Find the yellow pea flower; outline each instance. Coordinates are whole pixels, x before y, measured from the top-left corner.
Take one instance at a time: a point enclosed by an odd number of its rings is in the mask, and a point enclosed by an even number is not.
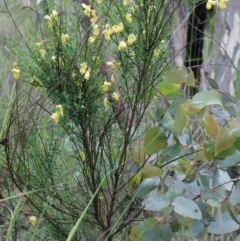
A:
[[[84,79],[86,80],[89,80],[90,76],[90,69],[89,67],[84,75]]]
[[[69,35],[67,34],[62,34],[61,37],[61,43],[64,47],[65,46],[69,38]]]
[[[21,76],[21,72],[19,68],[16,67],[12,69],[13,77],[15,80],[19,80]]]
[[[153,57],[157,58],[161,55],[160,54],[159,50],[155,49],[154,49],[153,53]]]
[[[59,112],[59,115],[63,117],[63,109],[62,105],[57,105],[56,108],[58,114]]]
[[[132,23],[132,15],[130,13],[126,13],[128,14],[125,14],[125,19],[129,25],[130,24]]]
[[[110,89],[112,84],[110,82],[106,81],[104,81],[103,85],[101,87],[102,93],[107,93]]]
[[[120,23],[116,25],[113,25],[111,29],[113,33],[119,33],[123,31],[124,29],[123,23]]]
[[[51,115],[50,119],[51,118],[56,125],[59,121],[60,117],[60,116],[57,112],[55,112]]]
[[[35,45],[38,49],[39,48],[44,44],[44,40],[41,40],[37,42],[36,41]]]
[[[39,53],[43,59],[44,57],[45,59],[46,54],[46,50],[44,49],[39,49]]]
[[[130,0],[124,0],[123,3],[124,6],[128,6],[130,4]]]
[[[99,26],[98,25],[94,25],[93,28],[93,34],[94,36],[98,36],[100,32]]]
[[[52,27],[53,23],[53,21],[57,19],[58,14],[57,11],[53,10],[51,14],[49,15],[45,15],[43,18],[47,21],[48,25],[48,27]]]
[[[106,28],[103,32],[104,37],[106,41],[109,41],[111,38],[111,31],[107,29]]]
[[[29,221],[31,226],[36,226],[37,220],[36,216],[31,216],[30,218],[29,216]]]
[[[127,43],[124,41],[120,41],[119,45],[118,46],[118,50],[120,51],[124,51],[127,47]]]
[[[219,8],[221,9],[225,9],[226,7],[226,1],[222,0],[220,0],[219,4],[218,5]]]
[[[117,104],[120,100],[120,96],[119,93],[115,92],[113,92],[112,94],[112,98]]]
[[[110,105],[109,101],[107,97],[104,97],[103,102],[104,107],[108,107]]]
[[[62,118],[63,116],[63,109],[62,105],[57,105],[56,108],[56,112],[53,113],[50,118],[51,118],[54,123],[57,124],[59,121],[61,116]]]
[[[90,43],[94,43],[96,39],[96,37],[97,36],[93,35],[89,37],[88,42]]]
[[[128,37],[127,42],[128,45],[132,45],[137,39],[136,35],[132,34],[131,33]]]
[[[84,62],[80,64],[80,74],[83,75],[84,75],[87,70],[88,66],[87,66],[86,62]]]

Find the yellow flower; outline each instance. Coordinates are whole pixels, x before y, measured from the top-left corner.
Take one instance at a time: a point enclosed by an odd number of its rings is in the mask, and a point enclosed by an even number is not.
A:
[[[89,80],[90,76],[90,71],[91,69],[87,66],[86,62],[84,62],[80,64],[80,74],[83,75],[85,80]]]
[[[62,105],[57,105],[56,108],[58,114],[59,112],[59,115],[63,117],[63,109]]]
[[[19,68],[16,67],[12,69],[13,77],[15,80],[19,80],[21,76],[21,72]]]
[[[154,49],[153,53],[153,57],[157,58],[161,55],[160,54],[159,50],[155,49]]]
[[[32,217],[29,217],[29,221],[31,226],[36,226],[37,220],[38,219],[34,216],[30,216]]]
[[[44,44],[44,40],[41,40],[37,42],[36,41],[35,46],[39,48]]]
[[[125,14],[125,19],[129,25],[130,24],[132,23],[132,15],[130,13],[126,13],[128,14]]]
[[[127,47],[127,43],[124,41],[120,41],[119,45],[118,46],[118,50],[120,51],[124,51]]]
[[[86,73],[88,67],[86,63],[87,62],[84,62],[80,64],[80,74],[83,75]]]
[[[84,75],[84,79],[87,80],[89,80],[90,76],[90,68],[88,68]]]
[[[226,7],[226,1],[224,0],[220,0],[219,4],[218,5],[219,8],[221,9],[225,9]]]
[[[55,112],[51,115],[50,119],[51,118],[56,125],[59,121],[60,117],[58,113],[56,112]]]
[[[50,15],[45,15],[44,18],[47,22],[48,23],[48,27],[52,27],[53,23],[53,21],[57,19],[58,14],[54,9]]]
[[[112,99],[116,102],[118,103],[120,101],[120,97],[118,93],[117,92],[113,92],[112,95]]]
[[[103,85],[101,87],[102,93],[107,93],[110,89],[112,84],[110,82],[104,81]]]
[[[92,25],[96,25],[95,24],[98,20],[98,16],[95,16],[90,18],[90,23],[91,21]]]
[[[54,10],[52,10],[52,12],[50,16],[52,19],[56,19],[58,15],[58,12]]]
[[[212,4],[208,1],[206,5],[206,9],[209,10],[212,8]]]
[[[98,25],[94,25],[93,28],[93,34],[94,36],[98,36],[100,32],[99,26]]]
[[[83,3],[82,4],[83,9],[84,7],[83,13],[90,18],[90,20],[93,25],[97,22],[98,18],[96,12],[97,11],[93,9],[92,10],[91,5],[87,5]]]
[[[87,5],[83,3],[82,2],[82,6],[84,9],[83,13],[90,18],[93,17],[97,16],[96,15],[96,11],[92,9],[91,10],[91,5]]]
[[[128,45],[132,45],[137,39],[136,35],[132,34],[131,33],[128,37],[127,42]]]
[[[123,3],[124,6],[128,6],[130,4],[130,0],[124,0]]]
[[[93,35],[89,37],[88,42],[90,43],[94,43],[96,39],[96,37],[97,36]]]
[[[61,43],[63,46],[66,45],[67,42],[69,38],[69,35],[67,34],[62,34],[61,37]]]
[[[33,77],[29,79],[29,83],[33,85],[37,88],[41,87],[42,85],[43,87],[43,83],[42,82],[38,77],[34,76]]]
[[[103,32],[104,37],[106,41],[109,41],[111,37],[111,31],[107,29],[106,28]]]
[[[45,59],[46,54],[46,50],[42,49],[39,49],[39,53],[43,59],[44,57]]]
[[[61,116],[62,118],[63,116],[63,109],[62,105],[57,105],[56,108],[56,112],[53,113],[50,118],[52,119],[55,124],[57,124],[59,121]]]
[[[230,1],[228,0],[208,0],[206,5],[206,9],[210,10],[212,7],[212,6],[216,5],[221,9],[225,9],[226,7],[226,2]]]
[[[118,23],[120,24],[114,25],[112,27],[112,31],[115,33],[119,33],[123,31],[124,29],[123,23]]]
[[[110,104],[109,101],[107,97],[104,97],[103,101],[104,107],[110,106],[108,105]]]

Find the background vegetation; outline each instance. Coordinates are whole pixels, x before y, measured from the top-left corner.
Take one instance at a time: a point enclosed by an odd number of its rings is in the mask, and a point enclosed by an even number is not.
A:
[[[155,1],[94,1],[91,6],[83,5],[76,1],[42,1],[39,5],[32,3],[31,8],[20,9],[20,5],[14,1],[1,3],[1,18],[4,23],[1,38],[1,110],[1,195],[0,208],[1,236],[6,240],[150,240],[239,240],[240,215],[239,210],[240,197],[239,184],[239,145],[240,129],[238,100],[221,90],[216,79],[209,79],[207,90],[190,97],[187,90],[196,84],[191,69],[176,68],[169,46],[176,12],[182,5],[191,11],[196,1],[186,4],[186,1]]]

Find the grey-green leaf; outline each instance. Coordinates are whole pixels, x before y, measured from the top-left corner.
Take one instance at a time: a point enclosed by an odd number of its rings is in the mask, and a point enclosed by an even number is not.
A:
[[[215,90],[210,90],[212,91],[206,91],[197,93],[192,99],[192,104],[196,106],[201,109],[205,107],[205,106],[214,105],[218,105],[222,106],[221,97],[219,92]]]
[[[141,183],[136,190],[135,195],[137,197],[143,197],[159,186],[160,182],[160,178],[156,176],[149,178],[145,178]]]
[[[186,197],[176,197],[173,202],[172,204],[174,207],[174,211],[180,215],[184,217],[188,217],[194,219],[200,220],[202,219],[202,215],[201,211],[198,206],[193,200],[185,198]]]
[[[144,209],[150,211],[159,211],[164,209],[170,205],[170,201],[165,197],[161,195],[156,192],[151,192],[149,196],[144,200],[142,204]]]
[[[210,223],[209,227],[208,228],[208,232],[213,234],[220,235],[228,233],[230,233],[239,229],[239,225],[232,219],[229,213],[222,213],[220,217],[215,221]]]

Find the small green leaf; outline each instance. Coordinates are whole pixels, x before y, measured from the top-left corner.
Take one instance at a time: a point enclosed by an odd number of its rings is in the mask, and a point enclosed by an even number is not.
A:
[[[145,150],[147,154],[154,154],[160,151],[165,147],[167,142],[166,138],[165,133],[161,128],[155,127],[151,127],[146,133],[144,139],[144,144]]]
[[[229,124],[229,128],[233,135],[238,138],[239,136],[240,138],[240,121],[239,123],[236,119],[232,119],[227,123]]]
[[[161,195],[156,192],[151,192],[149,196],[142,202],[142,205],[145,210],[152,211],[160,211],[164,209],[170,205],[170,201],[165,197]]]
[[[194,76],[194,74],[192,70],[191,69],[188,75],[187,81],[186,82],[186,86],[190,86],[194,87],[196,83]]]
[[[210,90],[212,91],[208,91],[200,92],[193,96],[192,100],[192,104],[196,106],[201,109],[207,106],[212,105],[218,105],[222,106],[221,97],[219,92],[215,90]]]
[[[166,149],[165,147],[161,153],[161,157],[163,157],[163,159],[167,162],[177,158],[180,154],[181,152],[181,148],[179,146],[175,145],[173,146],[167,146]]]
[[[173,84],[164,80],[165,81],[160,82],[158,85],[158,89],[160,93],[164,96],[169,96],[169,95],[174,93],[178,93],[181,88],[181,85],[179,84]]]
[[[188,117],[183,113],[179,110],[177,114],[175,116],[174,121],[174,125],[173,132],[178,134],[182,132],[184,127],[185,127],[188,122]]]
[[[166,73],[164,79],[167,82],[174,84],[181,84],[186,82],[188,78],[188,72],[186,70],[182,69],[178,69],[176,70],[172,70]]]
[[[202,215],[201,211],[198,206],[194,201],[190,199],[186,199],[185,197],[176,197],[173,202],[172,204],[174,207],[174,211],[180,215],[184,217],[188,217],[194,219],[200,220],[202,219]]]
[[[163,170],[156,166],[149,165],[149,166],[144,167],[141,171],[141,172],[143,179],[148,178],[155,176],[160,176],[162,174]]]
[[[182,104],[180,107],[180,111],[185,114],[189,115],[193,115],[198,113],[202,110],[201,109],[194,105],[190,103],[185,103],[187,104]]]
[[[220,153],[232,147],[233,146],[236,139],[233,135],[231,131],[226,126],[222,128],[221,128],[218,133],[216,137],[215,146],[215,156],[216,156]]]
[[[158,225],[152,229],[147,231],[143,234],[143,237],[141,241],[168,241],[172,239],[172,233],[169,227],[167,226],[163,226]]]
[[[140,184],[136,190],[135,195],[137,197],[143,197],[159,186],[160,182],[160,178],[155,176],[153,177],[144,179]]]
[[[195,220],[191,226],[189,228],[189,233],[193,236],[199,238],[204,234],[205,228],[205,221],[203,220]]]
[[[213,138],[217,138],[216,137],[218,133],[218,126],[216,122],[212,116],[208,113],[206,113],[203,117],[203,118],[202,122],[205,129],[207,135]]]
[[[225,233],[230,233],[239,229],[239,224],[236,223],[231,217],[229,213],[222,213],[220,217],[215,221],[210,223],[210,224],[208,228],[208,232],[213,234],[220,235],[227,234]]]
[[[174,126],[174,121],[172,116],[167,112],[163,117],[162,120],[162,126],[166,129],[170,131],[172,131]]]
[[[240,189],[237,189],[233,190],[233,191],[230,196],[230,200],[229,200],[232,205],[240,204]]]
[[[219,86],[217,82],[213,79],[209,77],[208,80],[210,86],[214,89],[219,89]]]
[[[239,157],[240,153],[238,152],[237,151],[237,155],[227,157],[223,160],[219,162],[219,167],[222,168],[226,168],[234,166],[240,163],[240,159]]]

